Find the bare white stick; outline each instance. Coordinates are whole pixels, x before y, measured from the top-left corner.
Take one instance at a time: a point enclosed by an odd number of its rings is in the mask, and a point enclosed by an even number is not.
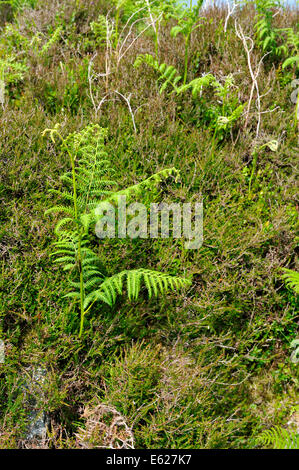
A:
[[[158,37],[158,29],[156,25],[156,20],[154,20],[152,13],[152,11],[150,7],[150,3],[149,0],[145,0],[147,5],[150,19],[152,27],[155,33],[156,37]]]
[[[129,46],[126,48],[122,54],[119,54],[118,60],[118,64],[119,62],[132,46],[145,31],[151,27],[152,27],[152,24],[150,23],[135,37],[133,39]],[[123,48],[124,47],[131,32],[132,31],[130,31],[124,41],[120,49],[120,53]],[[158,17],[157,17],[155,21],[157,21],[159,20],[161,15]]]
[[[122,97],[125,101],[127,104],[129,111],[131,115],[132,120],[135,133],[137,132],[137,130],[135,122],[134,114],[132,110],[130,102],[131,94],[127,97],[121,93],[119,91],[115,90],[115,93]]]
[[[249,115],[254,92],[255,90],[257,96],[256,100],[257,110],[257,120],[256,137],[260,136],[259,135],[261,120],[261,97],[259,92],[259,88],[257,79],[260,72],[260,69],[264,59],[269,53],[269,52],[264,55],[260,60],[257,66],[255,72],[253,69],[251,52],[252,53],[254,46],[254,41],[249,37],[245,35],[241,26],[235,21],[235,28],[237,37],[241,40],[247,56],[247,60],[249,72],[252,80],[252,85],[251,90],[247,108],[246,117],[244,128],[246,128],[248,124]]]
[[[108,96],[114,94],[114,93],[121,97],[125,102],[127,105],[131,116],[134,129],[134,132],[137,133],[137,130],[134,116],[136,111],[135,109],[135,112],[133,112],[130,101],[132,95],[130,93],[127,97],[123,94],[117,90],[115,90],[107,93],[101,100],[98,105],[95,109],[96,115],[96,117],[101,108],[104,103],[104,102],[108,101]]]
[[[228,31],[227,30],[228,21],[229,19],[233,14],[235,10],[239,5],[238,3],[233,2],[232,6],[229,0],[227,0],[227,6],[228,12],[225,21],[224,28],[224,32]]]
[[[93,80],[92,73],[92,68],[93,62],[95,58],[97,55],[97,53],[95,53],[89,62],[88,69],[88,73],[89,91],[90,97],[95,111],[96,113],[96,106],[94,97],[92,89],[92,78]]]

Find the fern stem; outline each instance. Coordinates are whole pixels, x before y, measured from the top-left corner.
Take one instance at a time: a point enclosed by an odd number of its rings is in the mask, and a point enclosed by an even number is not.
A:
[[[184,72],[183,85],[185,85],[187,80],[188,62],[188,52],[189,48],[190,34],[188,34],[185,38],[185,55],[184,68]]]
[[[82,255],[81,250],[82,238],[81,227],[78,218],[78,213],[77,190],[77,185],[75,165],[75,159],[72,153],[60,133],[57,132],[58,137],[60,138],[69,156],[71,163],[72,172],[73,194],[73,202],[74,206],[75,222],[77,226],[78,234],[78,261],[80,281],[80,325],[79,338],[81,338],[83,330],[84,320],[84,281],[83,276]]]
[[[84,318],[85,314],[84,309],[84,296],[85,298],[84,285],[83,273],[82,258],[81,247],[82,239],[81,230],[79,234],[78,245],[78,262],[79,266],[80,282],[80,323],[79,338],[81,338],[83,332],[84,322]]]

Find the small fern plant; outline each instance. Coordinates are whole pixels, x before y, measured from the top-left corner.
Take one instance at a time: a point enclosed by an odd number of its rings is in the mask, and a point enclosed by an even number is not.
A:
[[[50,50],[61,38],[63,30],[63,26],[58,26],[54,31],[50,33],[48,38],[43,32],[38,31],[30,38],[27,37],[20,33],[16,27],[11,24],[7,24],[2,33],[2,40],[1,42],[5,44],[5,49],[13,55],[18,53],[18,56],[28,54],[29,52],[34,53],[42,57],[46,57]]]
[[[0,2],[0,6],[2,4],[6,4],[10,5],[13,11],[16,12],[21,11],[26,8],[35,8],[38,0],[1,0]]]
[[[184,41],[184,67],[183,84],[185,85],[187,81],[188,66],[189,54],[189,49],[191,37],[192,33],[197,29],[202,26],[203,22],[206,19],[203,17],[199,17],[199,12],[201,7],[203,3],[203,0],[198,0],[196,6],[191,7],[187,9],[182,10],[178,15],[169,15],[177,19],[177,25],[171,29],[171,36],[175,37],[179,34],[183,35]]]
[[[24,61],[18,63],[13,55],[2,58],[0,57],[0,104],[4,107],[5,97],[5,89],[7,85],[12,84],[16,84],[24,79],[24,76],[28,69]]]
[[[44,57],[52,47],[55,44],[61,39],[62,30],[63,30],[62,26],[58,26],[53,32],[48,39],[41,48],[38,53],[42,56]]]
[[[171,87],[172,91],[180,95],[190,89],[192,90],[192,95],[194,99],[201,95],[203,88],[214,85],[216,89],[216,83],[221,86],[213,75],[209,73],[201,77],[196,78],[188,83],[181,84],[182,76],[178,70],[174,66],[163,63],[160,64],[151,54],[139,54],[134,63],[134,68],[139,68],[142,64],[146,64],[157,72],[158,76],[158,80],[161,84],[159,90],[161,95],[167,88]]]
[[[268,447],[271,447],[275,449],[299,449],[299,434],[293,431],[285,429],[279,426],[275,426],[270,429],[263,431],[259,437],[259,441],[264,445]]]
[[[1,43],[5,49],[5,55],[12,55],[18,52],[18,57],[22,53],[26,52],[30,41],[20,32],[16,26],[10,23],[7,23],[1,32]]]
[[[215,76],[210,73],[208,73],[191,81],[186,84],[181,86],[177,89],[177,93],[180,94],[190,89],[192,90],[192,96],[196,101],[201,97],[205,88],[213,87],[215,97],[219,99],[216,101],[222,104],[214,108],[214,118],[210,124],[210,127],[214,128],[214,135],[213,135],[211,148],[213,149],[216,137],[217,136],[219,140],[223,139],[226,132],[231,129],[234,123],[239,120],[247,103],[240,104],[238,99],[232,92],[234,85],[234,80],[232,75],[228,75],[225,79],[224,84],[222,84],[217,80]]]
[[[165,91],[168,86],[171,86],[174,91],[178,92],[179,87],[176,85],[181,81],[182,77],[174,66],[163,63],[159,64],[158,60],[154,58],[151,54],[139,54],[136,59],[134,63],[134,67],[139,68],[142,64],[146,64],[155,70],[159,74],[158,80],[161,84],[159,89],[160,95]]]
[[[90,23],[90,27],[93,34],[94,40],[96,46],[105,46],[109,42],[113,42],[117,38],[115,28],[111,21],[105,16],[100,14],[97,20]]]
[[[276,28],[274,26],[275,9],[276,10],[281,7],[281,2],[277,0],[259,0],[256,2],[257,16],[257,21],[255,25],[257,42],[259,47],[261,47],[265,52],[269,52],[272,56],[277,57],[283,56],[287,51],[287,46],[283,42],[282,29]]]
[[[283,268],[284,273],[282,276],[287,286],[293,290],[297,294],[299,294],[299,272],[297,271],[292,270],[284,268],[284,270]]]
[[[295,294],[299,294],[299,272],[297,271],[292,270],[284,268],[284,270],[283,268],[284,274],[283,273],[282,278],[287,286],[289,288],[295,292]],[[293,349],[290,359],[292,363],[297,364],[299,363],[299,339],[294,339],[290,344],[290,348]]]
[[[134,67],[139,68],[142,64],[146,64],[155,70],[158,75],[158,83],[161,83],[159,90],[160,94],[164,92],[167,88],[171,88],[173,93],[180,95],[190,90],[194,100],[200,99],[204,88],[213,87],[215,96],[222,102],[221,109],[215,108],[215,119],[211,126],[214,130],[211,148],[213,153],[216,137],[220,140],[224,138],[225,133],[232,128],[235,122],[239,120],[243,113],[246,103],[240,104],[235,97],[229,98],[234,83],[232,75],[227,76],[223,85],[217,80],[215,76],[209,73],[191,80],[189,83],[181,84],[182,76],[174,66],[163,63],[160,64],[151,54],[139,54],[134,63]]]
[[[255,24],[256,34],[258,44],[265,52],[269,52],[272,56],[272,57],[283,58],[282,69],[292,66],[295,66],[295,71],[299,72],[299,33],[292,28],[275,28],[274,25],[275,10],[282,7],[282,3],[277,0],[259,0],[257,3],[257,23]]]
[[[70,290],[65,296],[73,299],[79,306],[80,316],[79,338],[83,334],[85,316],[95,304],[101,302],[111,307],[115,304],[117,296],[121,294],[126,286],[128,300],[137,300],[143,284],[147,290],[149,296],[163,294],[170,290],[174,290],[190,285],[190,281],[184,278],[171,276],[164,273],[148,269],[125,270],[110,276],[105,276],[102,271],[98,256],[91,246],[90,235],[90,227],[98,221],[97,208],[101,204],[110,201],[117,200],[118,195],[123,194],[127,196],[137,195],[143,193],[171,175],[177,175],[177,171],[173,168],[163,170],[140,183],[119,192],[115,191],[116,183],[113,179],[113,173],[104,146],[106,131],[97,125],[89,125],[80,132],[76,132],[65,138],[60,134],[59,125],[55,125],[54,129],[46,129],[43,134],[49,133],[54,144],[57,138],[61,141],[62,151],[66,152],[70,161],[71,170],[62,175],[61,180],[67,188],[63,191],[54,189],[49,190],[61,199],[61,203],[50,208],[45,212],[62,216],[54,229],[58,240],[53,243],[54,249],[51,255],[57,263],[63,266],[63,270],[69,272],[69,282]]]
[[[287,36],[288,56],[285,60],[282,65],[282,69],[284,69],[291,66],[295,67],[295,70],[298,74],[299,70],[299,31],[295,32],[292,28],[286,28],[285,30],[287,34]]]

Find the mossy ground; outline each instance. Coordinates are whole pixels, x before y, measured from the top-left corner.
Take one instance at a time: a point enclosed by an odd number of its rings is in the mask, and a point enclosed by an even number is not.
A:
[[[7,89],[6,102],[0,113],[0,177],[1,333],[6,345],[6,360],[0,367],[0,447],[18,447],[24,438],[28,415],[22,385],[26,371],[38,364],[48,370],[44,398],[40,405],[51,418],[49,445],[60,448],[77,446],[75,432],[84,422],[81,417],[82,407],[102,402],[115,407],[131,425],[138,448],[251,448],[260,446],[257,437],[262,430],[275,424],[285,425],[296,406],[297,366],[290,362],[290,343],[297,335],[296,297],[281,281],[281,267],[296,268],[298,218],[296,196],[296,166],[298,158],[298,141],[293,122],[294,106],[290,101],[292,72],[282,72],[278,64],[266,58],[259,77],[260,92],[271,91],[262,99],[263,109],[280,108],[263,116],[258,144],[275,138],[280,144],[277,152],[263,151],[258,160],[258,170],[252,196],[247,196],[255,137],[256,117],[253,111],[247,129],[241,124],[211,151],[212,130],[189,94],[179,97],[159,92],[155,73],[148,68],[134,69],[133,64],[138,53],[155,52],[151,34],[144,34],[136,41],[109,80],[109,88],[130,96],[138,130],[135,134],[126,102],[118,99],[107,101],[96,116],[89,93],[88,64],[95,51],[94,66],[99,73],[104,65],[104,50],[90,42],[89,23],[109,9],[106,1],[44,1],[14,16],[6,10],[5,16],[24,37],[31,38],[38,30],[49,38],[57,26],[62,25],[62,37],[43,58],[30,49],[25,55],[29,70],[23,81]],[[177,275],[193,276],[192,287],[184,292],[149,301],[146,296],[133,303],[120,299],[114,309],[100,307],[90,316],[82,340],[77,339],[79,319],[75,306],[63,297],[68,283],[62,271],[51,262],[50,256],[55,220],[43,213],[55,201],[47,189],[60,187],[59,177],[70,163],[41,132],[53,126],[61,122],[64,135],[92,122],[108,128],[107,150],[121,189],[165,168],[174,166],[181,172],[181,180],[163,187],[163,199],[176,202],[192,202],[201,194],[204,201],[204,243],[199,250],[185,250],[182,240],[124,240],[102,241],[98,244],[99,256],[109,274],[125,268],[149,267]],[[231,21],[224,34],[225,10],[207,10],[208,23],[192,35],[189,65],[189,80],[209,71],[221,78],[233,72],[240,102],[248,101],[251,84],[245,53]],[[162,27],[160,42],[161,61],[183,70],[183,46],[181,38],[170,38],[170,23]],[[254,10],[248,6],[240,14],[239,19],[253,38]],[[9,41],[2,31],[0,35],[0,50],[10,47],[16,53],[23,46]],[[284,26],[295,25],[295,13],[288,12],[278,19]],[[105,93],[104,81],[97,79],[98,102]],[[255,47],[253,57],[258,61],[263,53]],[[205,103],[207,109],[212,99],[208,94]]]

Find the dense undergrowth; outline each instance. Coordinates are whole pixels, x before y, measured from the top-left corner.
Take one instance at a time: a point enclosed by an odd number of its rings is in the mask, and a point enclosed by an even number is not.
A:
[[[298,296],[283,280],[283,268],[297,270],[298,202],[296,198],[296,166],[298,158],[298,129],[292,85],[298,71],[296,60],[287,60],[299,54],[296,11],[276,9],[277,2],[259,2],[258,12],[251,3],[236,9],[228,19],[226,7],[198,10],[188,18],[168,2],[140,2],[142,10],[130,19],[138,2],[76,1],[39,0],[0,5],[1,18],[0,45],[0,175],[1,223],[0,234],[1,280],[0,331],[5,344],[5,363],[0,365],[0,448],[27,447],[28,404],[24,391],[24,379],[33,374],[34,367],[43,365],[47,373],[39,406],[49,417],[48,447],[79,447],[78,430],[86,425],[82,410],[104,404],[121,414],[134,436],[137,448],[256,448],[273,445],[275,439],[259,437],[275,425],[291,434],[298,425],[298,367],[291,357],[291,344],[297,336]],[[81,338],[77,337],[81,319],[74,299],[63,297],[68,291],[68,276],[51,258],[58,216],[45,215],[46,210],[60,202],[55,190],[64,190],[59,176],[70,170],[69,158],[62,145],[42,133],[46,129],[53,129],[58,122],[64,138],[93,124],[107,128],[104,149],[113,171],[113,179],[121,190],[167,168],[177,168],[181,178],[160,181],[151,194],[155,201],[191,202],[204,197],[204,242],[199,250],[186,250],[182,239],[126,239],[98,240],[91,234],[89,238],[105,276],[129,269],[151,269],[192,280],[191,285],[176,293],[149,299],[145,290],[134,301],[119,297],[114,307],[97,303],[89,313]],[[267,22],[262,34],[257,21]]]

